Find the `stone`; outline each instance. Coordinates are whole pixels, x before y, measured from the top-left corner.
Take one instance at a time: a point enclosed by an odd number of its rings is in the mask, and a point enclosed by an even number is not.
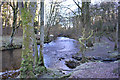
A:
[[[66,66],[72,69],[73,69],[80,65],[80,63],[76,61],[70,61],[72,60],[68,61],[65,61]]]

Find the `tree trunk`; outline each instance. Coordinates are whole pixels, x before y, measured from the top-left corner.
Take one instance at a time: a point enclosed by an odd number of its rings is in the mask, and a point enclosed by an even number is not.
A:
[[[45,38],[46,42],[48,42],[50,41],[49,37],[50,33],[50,27],[48,27],[46,33],[46,40]]]
[[[0,27],[1,25],[0,30],[0,35],[2,38],[2,16],[1,5],[3,4],[0,4]]]
[[[0,42],[0,46],[2,46],[2,15],[1,6],[1,2],[0,5],[0,37],[1,41]],[[0,50],[0,71],[2,71],[2,50]]]
[[[15,27],[16,29],[17,17],[17,9],[14,8],[13,11],[13,20],[12,27],[12,31],[10,41],[10,46],[14,45],[13,44],[13,38],[15,34],[15,29],[16,31]]]
[[[118,12],[118,51],[120,54],[120,2],[119,0]]]
[[[34,65],[37,65],[38,63],[39,58],[38,57],[38,50],[36,38],[35,34],[33,34],[34,40]]]
[[[39,65],[44,66],[43,53],[44,39],[44,0],[41,0],[40,5],[40,47],[39,52],[40,50],[40,56],[39,61],[42,63]]]
[[[117,22],[116,29],[116,37],[115,41],[114,50],[117,50],[118,48],[118,24]]]
[[[34,47],[32,46],[36,46],[34,44],[35,40],[34,37],[35,39],[34,34],[35,36],[34,29],[34,21],[36,9],[37,5],[36,2],[30,2],[29,7],[27,7],[27,6],[22,3],[24,2],[19,2],[19,6],[20,12],[21,17],[23,26],[23,38],[22,53],[22,60],[21,67],[20,78],[31,78],[35,77],[33,71],[34,58],[33,55],[34,51]],[[27,2],[24,3],[27,4]]]
[[[84,54],[85,50],[84,52],[85,49],[85,46],[84,45],[80,45],[83,47],[80,48],[82,53],[82,58],[81,62],[84,63],[86,62],[85,52]],[[82,49],[81,50],[81,48],[82,48]]]

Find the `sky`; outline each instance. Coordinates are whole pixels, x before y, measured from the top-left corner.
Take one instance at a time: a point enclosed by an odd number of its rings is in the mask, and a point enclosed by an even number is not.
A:
[[[62,4],[66,6],[68,5],[72,5],[70,6],[71,10],[75,10],[77,7],[73,1],[73,0],[67,0],[62,3]],[[96,4],[104,0],[91,0],[91,4]],[[45,4],[48,5],[50,1],[57,1],[55,0],[45,0]],[[72,11],[68,10],[66,12],[68,13]],[[56,0],[59,1],[64,1],[62,0]],[[78,0],[75,0],[76,1]],[[82,0],[79,0],[80,1]],[[107,0],[107,1],[108,1],[109,0]]]

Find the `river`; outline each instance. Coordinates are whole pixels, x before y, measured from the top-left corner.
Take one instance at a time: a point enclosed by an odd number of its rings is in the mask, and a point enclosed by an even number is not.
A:
[[[79,48],[80,46],[78,41],[76,40],[64,37],[58,37],[57,39],[49,43],[44,44],[44,48],[43,53],[44,61],[46,68],[56,69],[60,69],[71,70],[70,68],[65,65],[65,61],[74,60],[72,57],[74,55],[78,53],[79,52]],[[110,55],[114,53],[114,55],[116,55],[119,53],[115,52],[108,53],[108,51],[113,50],[113,45],[115,45],[111,42],[110,44],[110,42],[108,43],[104,42],[100,43],[96,42],[92,48],[87,50],[85,53],[85,55],[89,57],[90,56],[95,56],[98,60],[101,57],[105,57],[103,58],[111,61],[110,59],[108,59]],[[19,60],[15,60],[19,58],[20,60],[20,57],[22,56],[17,56],[18,53],[16,53],[15,52],[18,52],[16,51],[15,50],[14,54],[12,53],[8,53],[4,54],[5,61],[8,61],[3,63],[6,65],[9,65],[6,67],[12,67],[10,66],[14,67],[13,63],[14,64],[18,63],[20,66],[21,61]],[[2,74],[6,74],[7,72],[7,76],[13,73],[19,72],[19,69],[11,71],[8,71],[10,70],[4,72],[0,72],[0,77]],[[38,53],[39,51],[39,47],[40,47],[38,44]],[[112,60],[113,61],[117,59],[115,58],[116,59],[112,59]],[[81,55],[82,54],[79,54],[79,58]],[[13,56],[11,57],[10,55],[12,54]],[[11,62],[11,60],[13,61],[15,62]],[[105,41],[104,39],[103,41]],[[21,51],[18,51],[19,52]]]
[[[44,44],[44,52],[43,50],[44,56],[43,54],[44,58],[44,62],[46,67],[49,68],[57,68],[55,69],[62,68],[67,68],[68,70],[68,67],[66,67],[64,62],[72,57],[72,55],[76,54],[79,50],[78,48],[79,48],[77,44],[76,45],[77,41],[76,40],[64,37],[58,37],[56,40],[51,42],[47,44],[48,43]],[[38,47],[39,49],[39,44]]]
[[[79,46],[76,44],[77,42],[76,40],[64,37],[58,37],[57,39],[49,43],[44,44],[44,48],[43,53],[45,54],[43,54],[45,66],[48,68],[57,69],[69,69],[65,64],[65,60],[67,60],[71,58],[71,56],[78,52],[79,50],[79,49],[75,47]],[[21,59],[20,57],[21,53],[20,49],[16,49],[14,50],[16,51],[13,50],[12,49],[12,54],[10,49],[10,51],[6,50],[8,51],[3,51],[2,55],[4,59],[3,60],[2,66],[3,65],[4,67],[2,68],[7,70],[5,71],[4,69],[4,72],[0,72],[0,76],[3,75],[6,77],[4,78],[9,78],[14,77],[10,74],[13,74],[20,71],[19,70],[19,69],[16,68],[17,70],[13,70],[15,69],[13,68],[17,65],[13,65],[13,64],[18,64],[18,68],[19,68],[20,67]],[[38,53],[39,51],[39,47],[40,47],[38,44]],[[11,57],[11,53],[13,56]],[[17,52],[16,50],[18,50]],[[11,61],[12,59],[12,63]],[[20,55],[17,55],[18,54]]]

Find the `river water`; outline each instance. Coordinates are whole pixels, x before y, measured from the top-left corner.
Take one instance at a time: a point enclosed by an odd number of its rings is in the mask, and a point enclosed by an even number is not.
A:
[[[44,48],[43,53],[44,61],[46,68],[57,69],[61,69],[70,70],[70,68],[69,68],[65,65],[65,61],[73,60],[72,56],[79,52],[79,46],[80,48],[79,42],[73,39],[68,38],[64,37],[58,37],[57,39],[49,43],[44,44]],[[104,43],[95,43],[93,48],[85,52],[85,55],[88,56],[104,57],[106,58],[109,57],[110,53],[108,55],[108,51],[109,51],[113,49],[112,47],[113,45],[106,43],[108,44]],[[0,76],[4,73],[4,74],[9,72],[7,70],[6,72],[0,72]],[[14,70],[12,71],[15,73],[17,71],[19,72],[19,70]],[[39,47],[40,47],[38,44],[38,49],[39,51]],[[78,55],[81,56],[81,55],[82,54]],[[14,61],[16,60],[11,60]],[[14,59],[16,59],[15,57]],[[11,71],[10,73],[12,73]]]
[[[64,37],[58,37],[56,40],[51,42],[47,44],[44,44],[44,52],[43,50],[44,56],[43,54],[44,58],[44,62],[46,67],[48,68],[52,68],[56,69],[61,68],[68,69],[68,67],[66,67],[65,62],[65,60],[67,60],[71,58],[72,56],[72,55],[76,54],[79,50],[78,48],[80,47],[76,44],[78,42],[76,40]],[[38,47],[39,49],[39,44]]]
[[[79,46],[76,44],[77,42],[76,40],[64,37],[58,37],[57,39],[49,43],[44,44],[44,48],[43,53],[44,61],[46,68],[59,69],[69,69],[65,64],[65,60],[66,60],[70,59],[72,55],[76,54],[79,50],[78,48],[75,48]],[[8,78],[13,77],[9,75],[13,75],[11,74],[15,73],[19,72],[19,68],[18,70],[8,70],[4,72],[0,72],[0,76],[4,75],[6,77],[4,78]],[[15,62],[12,62],[12,63],[16,63],[16,60],[12,60],[17,58],[13,53],[11,53],[5,52],[8,54],[3,57],[7,56],[8,57],[7,55],[13,54],[12,58],[13,59],[11,60]],[[5,65],[10,65],[11,65],[10,62],[11,63],[9,60],[6,61],[8,62],[4,62],[5,64]],[[19,65],[21,63],[20,56],[18,56],[19,58],[19,62],[17,62]],[[40,47],[38,44],[38,53],[39,51],[39,47]],[[10,59],[11,59],[11,57],[7,58]],[[10,63],[9,64],[7,64],[5,63]],[[9,67],[11,66],[7,66]],[[14,67],[13,65],[12,67]]]

